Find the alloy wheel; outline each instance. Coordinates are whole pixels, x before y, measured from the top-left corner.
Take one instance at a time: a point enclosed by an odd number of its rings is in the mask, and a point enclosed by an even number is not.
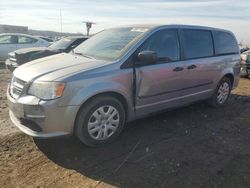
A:
[[[119,125],[120,119],[118,110],[114,107],[110,105],[106,105],[100,107],[96,110],[93,112],[88,121],[88,132],[91,137],[96,140],[105,140],[112,136],[115,132],[117,129]]]

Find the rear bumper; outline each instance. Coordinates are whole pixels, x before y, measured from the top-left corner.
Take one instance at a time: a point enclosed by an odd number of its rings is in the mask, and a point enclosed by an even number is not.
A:
[[[9,113],[11,121],[23,132],[33,137],[46,138],[68,135],[73,134],[74,123],[77,112],[79,108],[78,106],[72,106],[58,107],[56,100],[47,101],[43,101],[33,96],[27,96],[21,97],[18,99],[11,98],[13,97],[7,94],[8,103],[9,107]]]

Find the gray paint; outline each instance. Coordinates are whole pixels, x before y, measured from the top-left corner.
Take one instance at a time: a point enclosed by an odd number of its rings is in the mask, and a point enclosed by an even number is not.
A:
[[[8,92],[8,97],[10,105],[10,112],[12,121],[27,134],[40,137],[48,137],[68,134],[72,134],[74,129],[74,121],[80,108],[87,100],[96,95],[108,92],[117,93],[125,98],[127,107],[127,121],[131,121],[163,109],[186,105],[193,102],[211,97],[219,81],[224,75],[229,74],[234,75],[234,89],[237,85],[239,80],[240,58],[239,54],[197,59],[145,66],[136,68],[136,103],[134,107],[133,102],[133,68],[128,68],[122,69],[121,67],[125,62],[146,39],[158,30],[169,28],[184,28],[214,30],[219,30],[214,28],[191,26],[170,25],[166,26],[150,26],[148,31],[143,35],[139,41],[132,45],[129,51],[120,59],[113,62],[103,61],[99,61],[72,54],[60,54],[36,60],[19,67],[14,72],[14,76],[26,82],[23,93],[18,99],[13,99]],[[62,81],[66,83],[65,90],[61,98],[49,101],[42,101],[33,96],[27,98],[27,91],[28,87],[34,80],[45,81]],[[27,109],[25,113],[41,126],[43,131],[40,133],[29,130],[20,123],[13,113],[15,106]],[[37,115],[31,106],[39,106],[42,110]],[[180,66],[185,69],[180,72],[173,72],[173,68]],[[188,70],[187,67],[193,64],[197,65],[197,69]],[[41,119],[41,115],[46,116]],[[20,101],[26,97],[26,100]]]

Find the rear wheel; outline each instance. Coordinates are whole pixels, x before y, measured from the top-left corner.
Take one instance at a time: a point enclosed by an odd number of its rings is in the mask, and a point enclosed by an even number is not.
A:
[[[115,98],[110,96],[100,96],[95,98],[83,106],[77,116],[75,132],[76,136],[85,144],[89,146],[96,146],[112,142],[121,132],[124,126],[125,122],[125,111],[123,106],[121,102]]]
[[[229,97],[231,92],[232,84],[229,78],[225,77],[219,82],[219,83],[216,89],[214,94],[210,100],[209,101],[210,106],[217,107],[223,106],[228,100]]]

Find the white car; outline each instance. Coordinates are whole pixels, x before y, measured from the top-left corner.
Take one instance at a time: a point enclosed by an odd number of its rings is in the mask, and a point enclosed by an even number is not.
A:
[[[24,34],[12,33],[3,33],[5,34],[0,34],[0,60],[4,61],[8,57],[8,53],[14,51],[18,49],[32,47],[46,47],[50,45],[50,43],[45,40],[38,37],[33,36]]]
[[[248,78],[250,74],[250,50],[246,51],[241,54],[241,76],[244,77]]]

